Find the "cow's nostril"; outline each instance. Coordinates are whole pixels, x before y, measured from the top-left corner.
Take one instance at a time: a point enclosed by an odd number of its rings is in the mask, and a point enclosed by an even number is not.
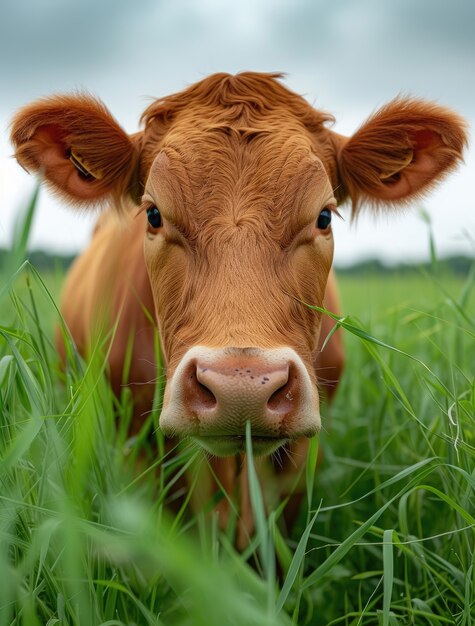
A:
[[[216,398],[210,389],[197,380],[196,381],[196,400],[206,407],[210,409],[216,407],[217,402]]]
[[[183,387],[184,397],[187,406],[193,411],[199,414],[202,410],[206,411],[214,409],[217,404],[217,400],[215,396],[208,386],[198,379],[196,363],[190,363],[188,370],[185,375]]]
[[[297,405],[297,399],[298,387],[296,372],[291,367],[287,381],[280,387],[274,391],[267,401],[267,407],[270,411],[280,413],[287,413],[292,411]]]

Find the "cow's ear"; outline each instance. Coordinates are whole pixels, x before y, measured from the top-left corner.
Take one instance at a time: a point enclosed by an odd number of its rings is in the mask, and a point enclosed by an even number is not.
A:
[[[28,171],[40,172],[53,189],[74,203],[94,203],[111,194],[118,197],[128,193],[133,196],[136,188],[135,180],[139,153],[137,136],[129,137],[111,115],[103,103],[89,95],[57,95],[37,101],[19,110],[12,123],[11,139],[15,149],[15,155],[20,164]]]
[[[350,138],[339,137],[338,163],[342,185],[356,208],[364,201],[375,203],[401,203],[421,195],[458,164],[467,141],[465,121],[457,115],[444,107],[420,100],[397,98],[379,110]]]

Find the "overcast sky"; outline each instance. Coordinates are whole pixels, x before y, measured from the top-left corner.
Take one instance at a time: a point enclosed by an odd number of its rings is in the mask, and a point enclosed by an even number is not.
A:
[[[14,216],[29,197],[34,183],[9,156],[8,123],[17,108],[42,95],[85,88],[99,96],[129,133],[136,130],[139,116],[151,98],[174,92],[214,71],[286,71],[288,86],[308,98],[311,103],[337,115],[336,131],[350,135],[373,110],[399,93],[408,93],[445,103],[465,116],[472,127],[475,119],[475,0],[186,0],[2,0],[0,32],[0,246],[9,244]],[[348,222],[335,225],[336,262],[348,263],[357,258],[376,256],[389,261],[422,259],[428,256],[427,228],[414,209],[378,218],[368,214],[351,227]],[[475,169],[475,150],[466,153],[466,164],[423,203],[431,215],[439,253],[474,253],[475,211],[472,188]],[[93,219],[64,208],[45,191],[42,196],[34,227],[32,247],[58,251],[78,250],[86,246]]]

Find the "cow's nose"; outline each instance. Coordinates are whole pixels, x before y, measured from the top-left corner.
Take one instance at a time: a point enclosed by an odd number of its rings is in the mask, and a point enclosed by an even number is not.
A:
[[[287,439],[304,435],[311,436],[318,431],[320,424],[317,390],[299,356],[289,348],[268,349],[250,348],[220,348],[194,347],[187,352],[167,385],[160,424],[165,434],[190,435],[196,437],[206,447],[216,453],[230,454],[242,445],[246,422],[250,420],[253,440],[270,440],[275,449]]]
[[[190,414],[195,414],[205,420],[214,419],[238,420],[244,413],[258,421],[272,423],[278,414],[283,415],[293,409],[298,396],[297,377],[291,363],[285,362],[271,366],[264,363],[243,361],[235,357],[231,359],[220,359],[211,363],[199,360],[192,362],[184,376],[184,390]]]

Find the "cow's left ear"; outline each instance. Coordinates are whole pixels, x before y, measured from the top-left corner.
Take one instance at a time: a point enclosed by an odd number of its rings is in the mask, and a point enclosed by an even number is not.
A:
[[[11,131],[11,140],[16,149],[15,155],[20,164],[28,171],[39,171],[54,190],[75,204],[96,203],[111,194],[118,198],[127,194],[134,196],[136,187],[137,167],[139,156],[139,141],[136,136],[129,136],[113,118],[103,103],[88,94],[54,96],[37,101],[21,109],[13,119]]]
[[[426,191],[457,165],[462,158],[463,149],[467,142],[466,125],[463,119],[451,111],[438,105],[420,100],[397,98],[379,110],[350,138],[337,137],[340,182],[351,199],[356,209],[364,200],[374,204],[399,203],[413,199]]]

